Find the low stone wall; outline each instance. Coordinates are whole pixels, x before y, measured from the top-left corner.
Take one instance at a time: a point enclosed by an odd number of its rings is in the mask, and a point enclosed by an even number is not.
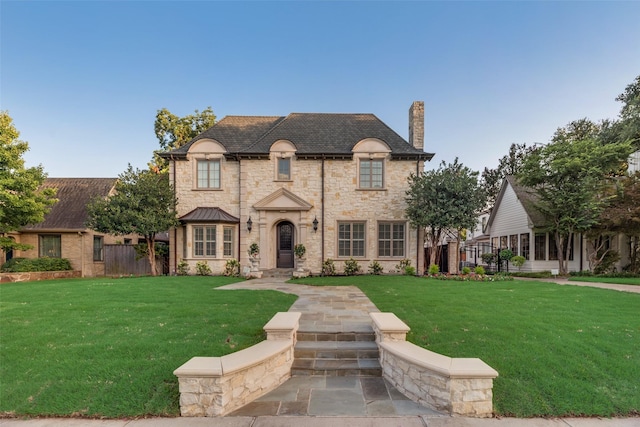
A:
[[[406,341],[406,333],[411,329],[392,313],[370,313],[373,322],[380,353],[380,361],[383,371],[383,376],[405,395],[415,401],[455,415],[475,417],[491,417],[493,412],[492,399],[493,380],[499,373],[478,358],[452,358],[424,349]]]
[[[279,312],[263,327],[267,334],[267,340],[235,353],[220,357],[194,357],[173,372],[179,381],[181,415],[186,417],[217,416],[225,415],[245,405],[276,388],[289,378],[294,357],[293,353],[300,316],[300,312]]]
[[[26,282],[33,281],[37,281],[55,279],[77,278],[81,277],[81,271],[49,271],[47,272],[31,272],[9,273],[0,273],[0,283]]]

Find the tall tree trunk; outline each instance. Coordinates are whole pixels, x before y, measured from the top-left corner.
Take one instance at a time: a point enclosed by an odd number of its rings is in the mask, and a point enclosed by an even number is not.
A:
[[[157,276],[156,265],[155,240],[155,236],[147,236],[147,246],[148,258],[151,269],[151,272],[152,276]]]
[[[556,232],[555,235],[556,249],[559,265],[559,273],[562,277],[567,274],[566,267],[564,260],[564,246],[563,244],[564,240],[559,232]]]

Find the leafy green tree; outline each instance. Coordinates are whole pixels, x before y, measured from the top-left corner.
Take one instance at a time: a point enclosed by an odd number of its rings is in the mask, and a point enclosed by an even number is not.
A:
[[[197,110],[193,114],[180,117],[170,112],[168,109],[164,108],[157,111],[154,127],[155,133],[160,145],[160,150],[154,152],[153,166],[160,169],[166,169],[167,165],[167,161],[159,157],[158,153],[179,148],[196,136],[209,128],[215,124],[216,116],[210,106],[201,112]]]
[[[444,232],[451,230],[456,230],[459,237],[461,230],[474,227],[479,214],[485,205],[485,193],[478,182],[478,173],[459,163],[457,157],[453,163],[447,164],[443,161],[437,170],[430,170],[418,175],[412,173],[409,178],[410,187],[406,194],[406,215],[413,227],[426,229],[426,238],[432,249],[430,255],[429,265],[437,264],[439,260],[439,253],[438,248]]]
[[[6,233],[17,231],[28,224],[36,224],[43,221],[45,215],[56,201],[54,189],[40,189],[47,176],[41,166],[26,168],[23,156],[29,148],[27,142],[19,140],[19,133],[7,111],[0,111],[0,249],[6,252],[14,249],[27,250],[32,246],[16,243],[13,239],[6,237]]]
[[[598,224],[600,215],[610,199],[603,195],[614,174],[626,161],[632,150],[631,143],[625,142],[602,144],[597,138],[599,130],[597,126],[584,119],[570,124],[556,132],[551,143],[530,153],[517,177],[521,184],[532,189],[537,195],[536,208],[548,219],[548,230],[554,234],[558,252],[559,270],[561,274],[567,274],[570,249],[568,244],[577,233],[584,233]]]
[[[115,193],[107,198],[98,198],[90,202],[87,208],[88,212],[87,227],[97,231],[116,235],[137,234],[145,237],[147,246],[147,254],[153,275],[156,275],[156,234],[167,231],[172,227],[178,225],[176,209],[177,201],[167,173],[159,173],[149,170],[134,170],[130,164],[127,170],[120,175],[115,187]]]
[[[490,210],[494,205],[500,190],[503,181],[506,176],[515,175],[520,171],[528,154],[535,149],[534,145],[529,146],[526,144],[514,144],[510,146],[508,154],[504,156],[499,160],[498,167],[494,169],[484,168],[481,177],[481,184],[487,194],[487,206]]]

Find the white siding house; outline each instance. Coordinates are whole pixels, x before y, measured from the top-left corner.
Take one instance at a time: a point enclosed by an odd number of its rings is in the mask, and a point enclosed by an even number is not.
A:
[[[534,206],[535,195],[522,186],[518,185],[514,177],[508,175],[503,182],[502,187],[488,221],[488,229],[487,229],[494,252],[498,253],[503,249],[511,249],[514,255],[524,256],[526,261],[519,271],[529,272],[558,269],[557,251],[553,235],[542,230],[544,219]],[[569,271],[579,271],[585,268],[584,262],[585,258],[581,252],[581,235],[576,235],[573,240],[571,253],[568,266]],[[508,266],[512,272],[514,267]]]

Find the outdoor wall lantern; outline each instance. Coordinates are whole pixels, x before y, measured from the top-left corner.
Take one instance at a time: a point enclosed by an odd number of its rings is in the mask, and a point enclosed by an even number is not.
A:
[[[314,216],[314,219],[312,223],[313,224],[313,228],[314,232],[317,232],[318,227],[318,223],[319,223],[316,216],[315,218]]]
[[[251,232],[252,228],[252,221],[250,216],[249,219],[247,221],[247,228],[248,232]]]

